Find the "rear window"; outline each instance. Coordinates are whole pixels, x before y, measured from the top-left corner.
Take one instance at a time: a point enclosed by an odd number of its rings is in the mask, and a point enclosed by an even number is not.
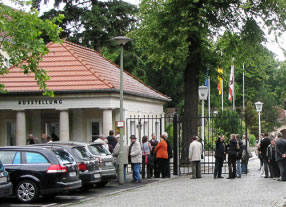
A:
[[[34,164],[45,163],[49,163],[48,161],[42,154],[34,152],[28,152],[24,153],[26,154],[26,160],[27,164]]]
[[[100,145],[89,145],[88,148],[93,155],[99,155],[104,154],[105,156],[106,152],[104,150]]]
[[[0,160],[1,160],[3,164],[13,164],[14,159],[16,154],[16,151],[0,151]],[[18,151],[19,155],[20,157],[20,154]],[[17,164],[16,162],[15,164]]]
[[[53,151],[56,155],[56,156],[61,163],[65,165],[66,164],[74,163],[75,162],[73,158],[68,152],[61,150],[55,150]]]
[[[77,156],[81,159],[89,159],[89,157],[88,153],[84,147],[75,147],[74,149],[73,147],[74,154],[75,152]]]
[[[0,172],[3,172],[4,171],[4,167],[0,159]]]

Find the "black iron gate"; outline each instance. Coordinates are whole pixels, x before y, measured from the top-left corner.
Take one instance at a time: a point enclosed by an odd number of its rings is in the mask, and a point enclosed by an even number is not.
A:
[[[183,118],[176,115],[164,116],[131,116],[126,119],[126,137],[130,137],[130,135],[136,135],[139,139],[140,144],[143,136],[147,136],[150,140],[152,133],[156,134],[158,141],[162,132],[166,131],[169,135],[168,139],[173,145],[173,157],[170,161],[171,165],[171,169],[174,175],[191,174],[191,166],[190,162],[183,162],[189,159],[183,159],[182,148],[187,146],[183,146],[182,138],[183,130]],[[198,122],[198,137],[202,140],[204,151],[203,158],[201,162],[201,169],[203,174],[213,174],[215,161],[214,155],[215,149],[215,142],[219,134],[224,134],[227,141],[231,133],[239,134],[241,136],[247,133],[247,121],[246,116],[238,116],[234,117],[230,116],[211,116],[209,117],[192,117]],[[228,173],[227,163],[225,161],[223,168],[223,174]],[[204,139],[201,138],[202,130],[204,130]],[[126,144],[130,144],[128,138]],[[202,127],[202,122],[204,122],[204,127]]]

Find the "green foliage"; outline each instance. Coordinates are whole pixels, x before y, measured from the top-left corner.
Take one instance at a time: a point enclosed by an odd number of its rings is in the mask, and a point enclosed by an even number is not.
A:
[[[61,30],[56,23],[62,19],[62,15],[56,17],[50,20],[41,20],[38,16],[38,12],[34,10],[30,12],[26,12],[15,10],[4,5],[0,4],[0,33],[1,35],[0,48],[7,53],[10,58],[9,61],[10,64],[22,68],[25,74],[34,73],[36,82],[44,92],[43,94],[53,96],[53,92],[48,89],[46,83],[49,77],[44,70],[37,67],[41,58],[49,52],[42,37],[44,35],[48,37],[52,41],[60,41],[59,36]],[[8,73],[7,67],[4,63],[5,59],[3,55],[0,55],[0,74]],[[5,86],[1,83],[1,90]]]
[[[257,146],[256,145],[256,139],[255,135],[251,134],[249,136],[249,143],[251,147]]]
[[[221,130],[223,135],[225,135],[227,141],[227,139],[231,136],[229,135],[233,133],[236,134],[241,134],[241,127],[242,129],[241,123],[241,119],[239,115],[236,111],[224,110],[225,111],[220,111],[215,119],[215,124],[214,122],[215,127]]]

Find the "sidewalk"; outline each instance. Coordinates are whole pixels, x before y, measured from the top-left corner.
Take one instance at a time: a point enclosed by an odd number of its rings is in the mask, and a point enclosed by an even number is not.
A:
[[[124,190],[111,193],[107,195],[97,196],[93,199],[80,203],[76,203],[72,206],[83,207],[94,207],[98,206],[103,207],[111,207],[109,206],[124,207],[132,206],[141,207],[161,207],[159,206],[168,207],[178,206],[181,207],[235,207],[249,206],[254,207],[276,207],[285,205],[286,187],[286,182],[279,182],[270,178],[266,179],[260,176],[259,165],[259,160],[254,156],[249,163],[249,174],[241,176],[243,178],[230,180],[226,179],[213,179],[213,175],[203,175],[203,179],[190,179],[190,176],[179,176],[172,179],[159,179],[158,181],[147,183],[132,187],[130,183],[126,185],[131,187],[129,188],[124,187]]]

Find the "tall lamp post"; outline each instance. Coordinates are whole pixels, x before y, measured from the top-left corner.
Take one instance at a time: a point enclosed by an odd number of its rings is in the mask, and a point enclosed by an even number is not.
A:
[[[206,101],[208,97],[208,87],[204,86],[200,86],[198,91],[200,100],[202,101],[202,123],[201,138],[204,145],[204,101]]]
[[[258,101],[258,102],[255,103],[256,109],[257,113],[258,111],[259,123],[259,141],[262,141],[260,140],[261,138],[260,139],[261,133],[261,125],[260,116],[260,112],[262,112],[263,103]]]
[[[131,41],[131,39],[123,36],[118,36],[111,39],[114,40],[120,45],[121,52],[120,53],[120,121],[123,122],[124,122],[123,117],[123,47],[127,42]],[[123,129],[124,128],[120,127],[120,142],[119,161],[119,182],[120,184],[124,184],[124,168],[123,164],[124,154],[123,149],[124,151],[123,144]]]

